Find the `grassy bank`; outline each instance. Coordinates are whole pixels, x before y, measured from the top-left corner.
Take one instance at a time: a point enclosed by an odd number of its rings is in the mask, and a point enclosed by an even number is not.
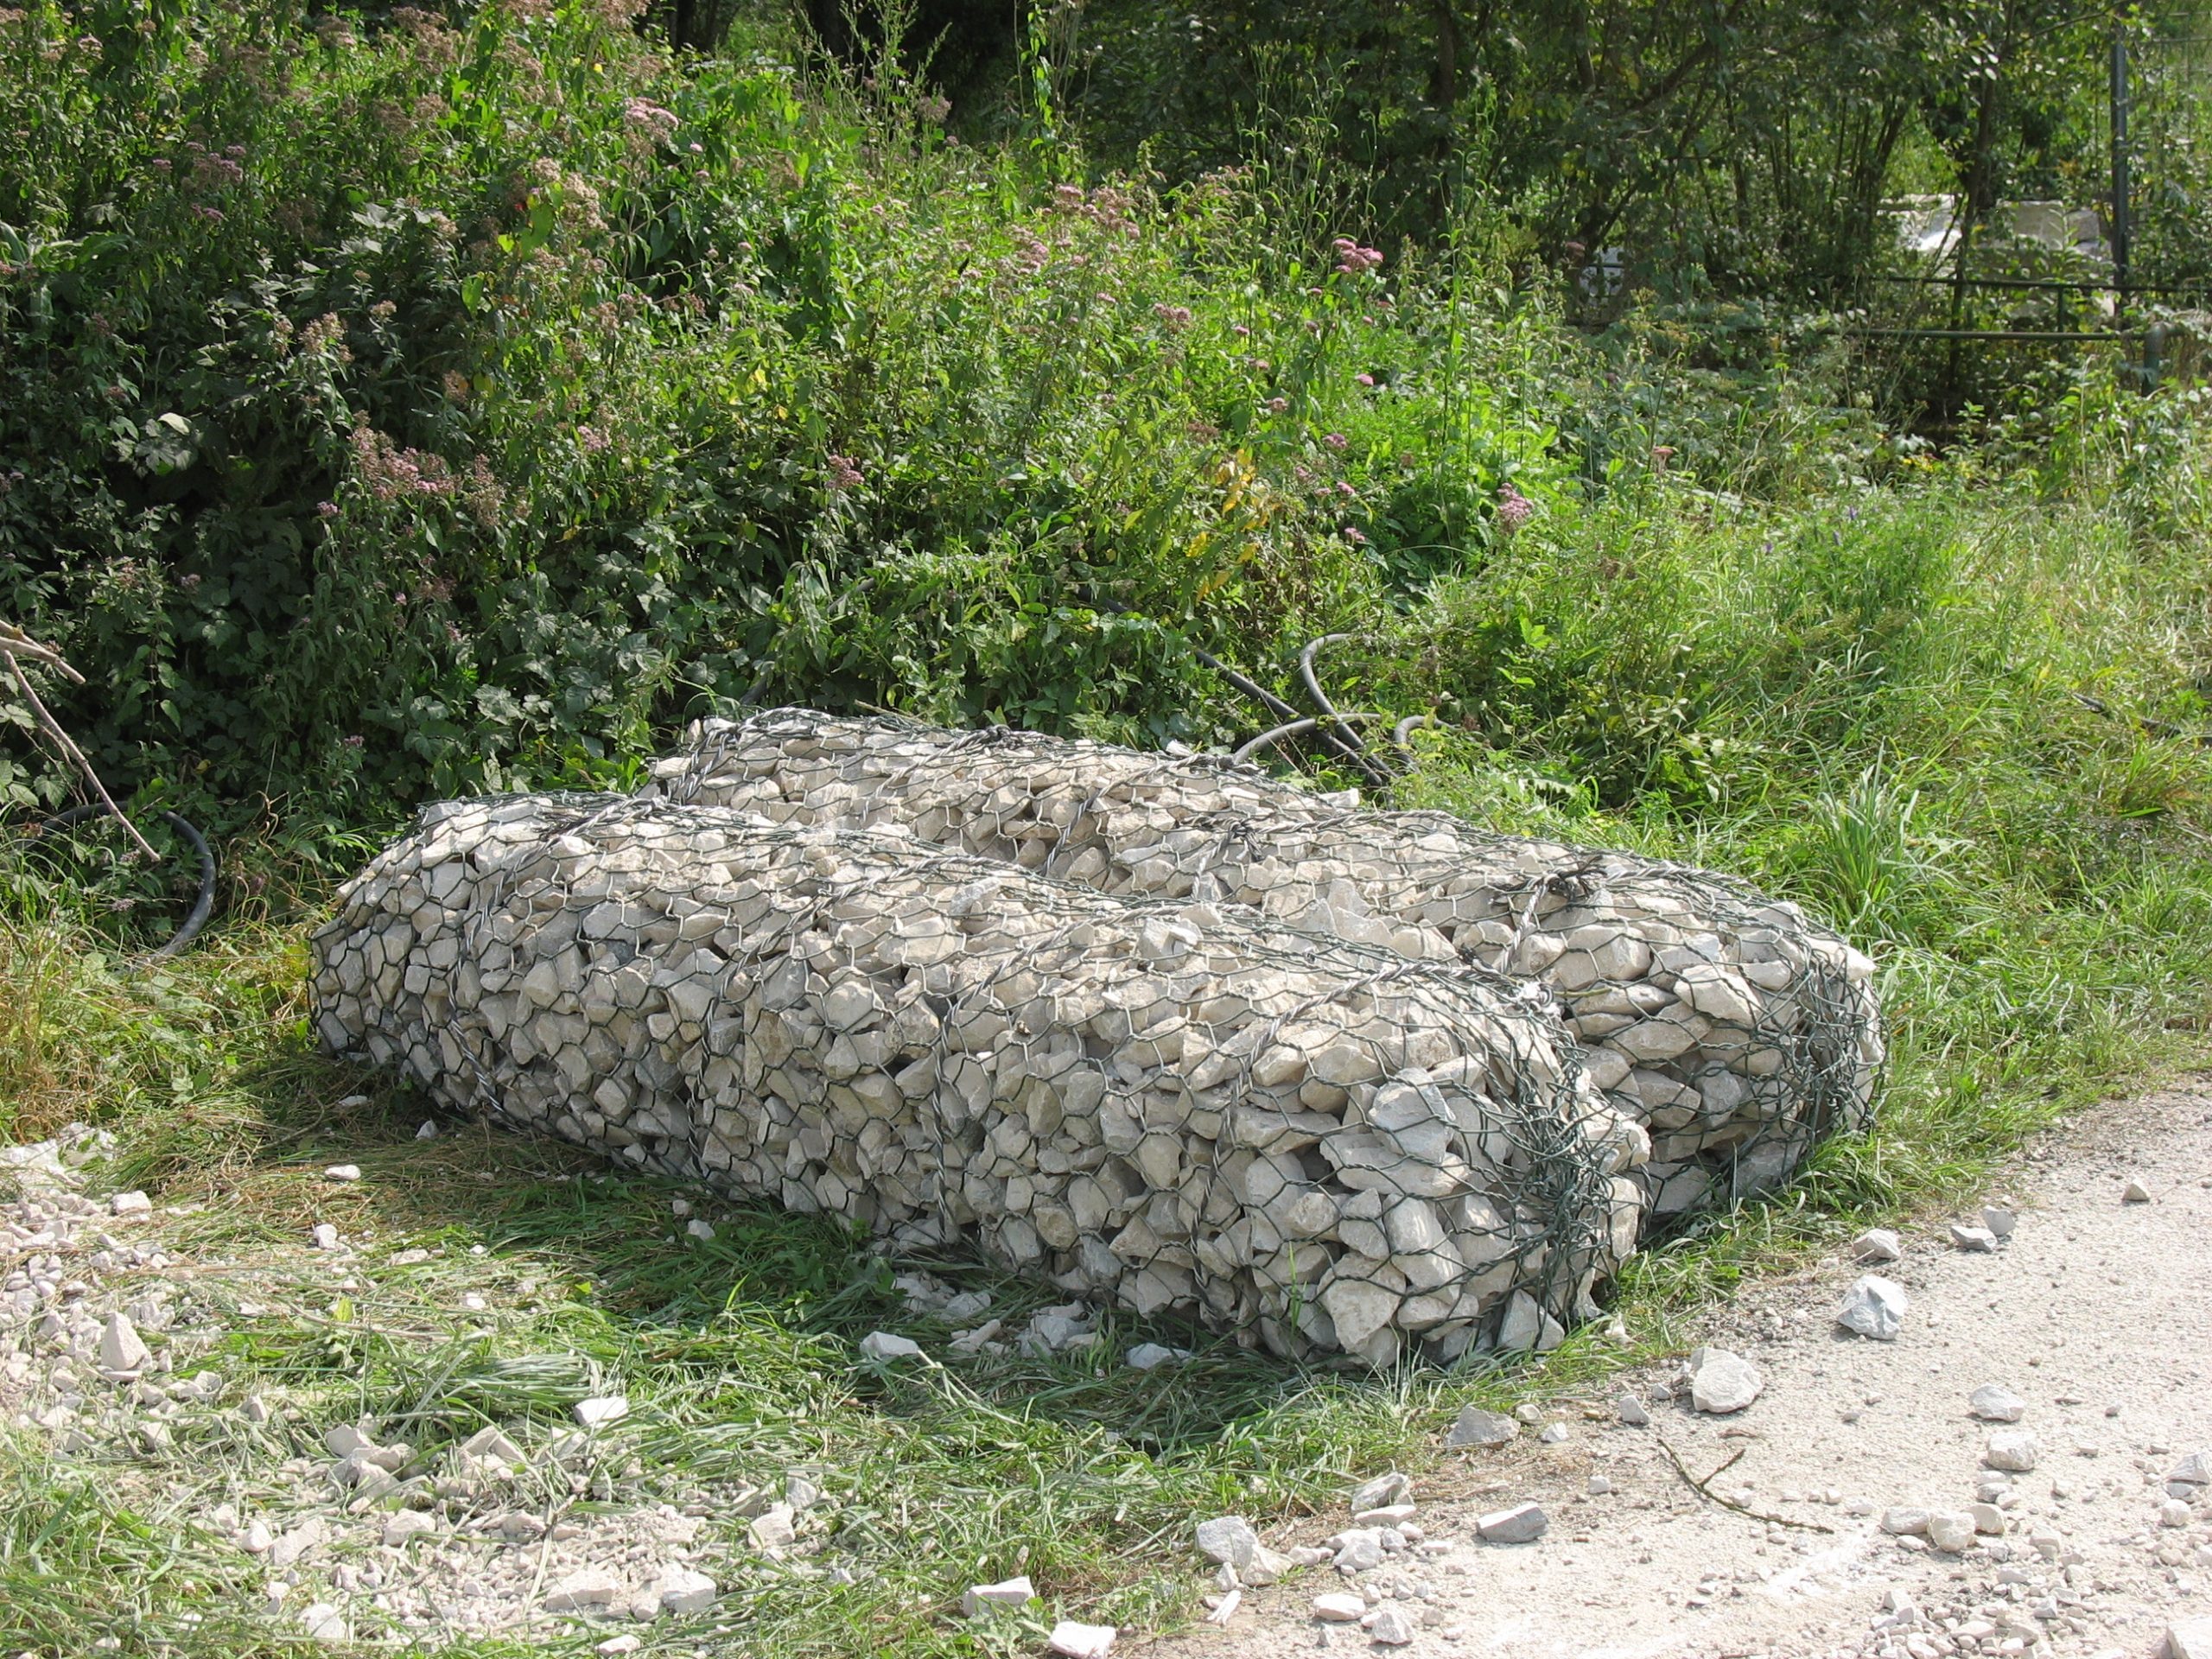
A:
[[[1737,1277],[1832,1240],[1865,1219],[1942,1202],[2056,1113],[2192,1061],[2212,1002],[2212,866],[2204,856],[2210,760],[2192,727],[2209,550],[2187,522],[2145,536],[2119,493],[1993,483],[1951,471],[1836,499],[1752,508],[1679,484],[1529,539],[1372,636],[1338,671],[1363,693],[1450,687],[1465,713],[1436,735],[1399,798],[1511,826],[1661,852],[1744,873],[1836,918],[1878,957],[1895,1056],[1875,1131],[1828,1145],[1795,1186],[1643,1257],[1621,1292],[1630,1348],[1586,1333],[1540,1364],[1374,1377],[1294,1370],[1198,1340],[1196,1363],[1143,1376],[1117,1363],[1129,1340],[1195,1337],[1109,1319],[1098,1358],[980,1357],[899,1374],[857,1359],[859,1336],[889,1327],[942,1349],[949,1328],[904,1306],[893,1269],[929,1264],[1017,1315],[1049,1299],[969,1262],[886,1264],[836,1224],[717,1203],[711,1243],[675,1232],[666,1184],[607,1178],[563,1150],[464,1125],[418,1142],[419,1104],[313,1057],[303,1029],[299,925],[233,925],[175,966],[137,976],[100,950],[101,918],[18,885],[0,981],[0,1130],[17,1141],[81,1117],[121,1135],[124,1176],[198,1211],[172,1231],[229,1302],[226,1373],[298,1409],[297,1447],[326,1423],[369,1413],[419,1446],[461,1438],[487,1420],[543,1437],[583,1395],[620,1389],[635,1405],[600,1484],[557,1502],[577,1515],[662,1502],[718,1506],[795,1468],[816,1471],[835,1506],[823,1554],[855,1584],[766,1565],[744,1546],[741,1517],[709,1522],[741,1561],[709,1630],[747,1652],[1012,1652],[1036,1630],[976,1640],[947,1613],[967,1583],[1028,1571],[1060,1612],[1149,1624],[1189,1611],[1188,1523],[1203,1511],[1278,1515],[1329,1502],[1348,1478],[1425,1457],[1457,1404],[1572,1391],[1627,1356],[1662,1349]],[[67,1652],[113,1628],[182,1640],[188,1613],[234,1620],[232,1651],[276,1641],[202,1516],[267,1475],[221,1428],[166,1459],[53,1459],[29,1435],[6,1453],[26,1494],[0,1541],[0,1630],[15,1645]],[[359,1243],[342,1295],[300,1240],[318,1218]],[[318,1172],[343,1158],[367,1179],[334,1194]]]
[[[1514,290],[1494,207],[1460,200],[1435,246],[1366,246],[1357,190],[1292,154],[1183,187],[1093,174],[1065,135],[987,150],[955,143],[899,73],[811,84],[771,52],[674,63],[613,6],[512,4],[314,29],[283,9],[181,10],[93,32],[56,5],[0,9],[0,611],[65,648],[92,681],[55,704],[140,810],[184,806],[222,842],[221,919],[188,957],[148,971],[129,960],[171,914],[157,885],[26,842],[0,858],[0,1142],[89,1121],[118,1137],[112,1185],[144,1185],[207,1319],[227,1402],[160,1446],[0,1429],[0,1648],[40,1653],[277,1650],[298,1643],[217,1513],[289,1503],[324,1426],[364,1414],[429,1452],[493,1421],[542,1448],[577,1398],[619,1389],[634,1406],[584,1472],[525,1496],[575,1524],[696,1506],[724,1603],[652,1641],[768,1653],[1033,1651],[1033,1628],[975,1631],[950,1616],[962,1588],[1027,1571],[1060,1612],[1148,1624],[1192,1610],[1191,1520],[1333,1502],[1346,1478],[1425,1458],[1457,1404],[1575,1390],[1625,1357],[1662,1350],[1742,1274],[1960,1191],[2054,1114],[2195,1062],[2212,1007],[2212,505],[2203,397],[2134,391],[2085,356],[1939,460],[1872,406],[1867,364],[1758,308],[1635,308],[1601,338],[1567,329],[1547,278]],[[1894,1055],[1874,1130],[1826,1146],[1793,1187],[1650,1252],[1619,1291],[1629,1347],[1585,1332],[1537,1364],[1377,1376],[1299,1370],[1111,1314],[1096,1357],[980,1357],[897,1372],[858,1359],[862,1334],[904,1330],[940,1353],[950,1329],[905,1306],[888,1265],[840,1227],[600,1173],[565,1151],[464,1123],[418,1141],[421,1103],[312,1052],[303,1007],[304,937],[331,884],[428,797],[488,788],[629,782],[688,719],[758,697],[1205,747],[1268,723],[1198,654],[1209,650],[1287,690],[1298,646],[1332,630],[1355,636],[1323,661],[1341,703],[1433,720],[1391,803],[1733,870],[1833,919],[1878,959]],[[737,1497],[798,1469],[825,1489],[819,1554],[778,1566],[747,1548]],[[0,803],[26,819],[70,786],[0,691]],[[928,1264],[1016,1317],[1050,1299],[969,1261]],[[1117,1363],[1140,1334],[1198,1347],[1190,1364],[1141,1377]],[[308,1563],[297,1605],[367,1552]],[[248,1390],[279,1408],[265,1429],[229,1409]],[[315,1221],[340,1225],[352,1255],[310,1250]],[[716,1233],[689,1237],[671,1206],[688,1195]]]

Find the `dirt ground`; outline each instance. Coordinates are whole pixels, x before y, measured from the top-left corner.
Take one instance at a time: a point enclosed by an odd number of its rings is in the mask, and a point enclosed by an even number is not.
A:
[[[1564,1424],[1565,1438],[1547,1446],[1531,1424],[1506,1448],[1476,1452],[1412,1493],[1421,1538],[1380,1567],[1348,1579],[1325,1562],[1243,1595],[1227,1624],[1139,1649],[1151,1659],[1247,1659],[1319,1649],[1474,1659],[1802,1659],[1812,1656],[2152,1656],[2173,1620],[2212,1616],[2212,1488],[2185,1507],[2170,1502],[2165,1477],[2186,1453],[2212,1451],[2212,1092],[2167,1092],[2087,1113],[2044,1137],[1995,1183],[1986,1201],[2015,1209],[2017,1229],[1993,1253],[1955,1248],[1944,1220],[1904,1234],[1903,1260],[1869,1268],[1840,1254],[1802,1275],[1747,1289],[1710,1319],[1706,1340],[1743,1354],[1764,1375],[1764,1394],[1739,1415],[1705,1416],[1667,1395],[1675,1368],[1629,1379],[1651,1418],[1644,1427],[1621,1423],[1615,1397],[1560,1402],[1542,1421]],[[1883,1531],[1885,1511],[1900,1505],[1960,1512],[2001,1484],[1982,1466],[1986,1435],[2010,1427],[2034,1434],[2037,1460],[1998,1498],[2004,1530],[1954,1554]],[[1869,1269],[1901,1283],[1911,1300],[1901,1334],[1885,1344],[1848,1335],[1833,1322],[1844,1290]],[[1476,1516],[1533,1499],[1551,1522],[1537,1541],[1512,1547],[1478,1541]],[[2025,1402],[2017,1426],[1976,1421],[1967,1398],[1993,1382]],[[1366,1598],[1370,1626],[1316,1618],[1316,1595],[1351,1591]],[[1264,1538],[1286,1552],[1352,1524],[1348,1514]],[[1804,1526],[1772,1525],[1697,1493],[1667,1449],[1717,1497]],[[2150,1189],[2149,1203],[2124,1200],[2131,1179]]]

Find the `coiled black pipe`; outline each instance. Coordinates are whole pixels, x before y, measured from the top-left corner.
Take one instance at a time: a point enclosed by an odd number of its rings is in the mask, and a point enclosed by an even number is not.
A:
[[[159,816],[192,847],[199,861],[199,887],[196,899],[186,919],[167,942],[148,954],[147,960],[157,960],[178,956],[209,919],[214,898],[217,868],[212,851],[202,835],[191,823],[175,812],[162,810]],[[96,803],[76,806],[43,820],[37,831],[42,835],[98,817],[107,817],[105,807]]]

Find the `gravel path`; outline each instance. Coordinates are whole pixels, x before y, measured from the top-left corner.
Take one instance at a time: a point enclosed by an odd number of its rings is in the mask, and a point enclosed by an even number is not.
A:
[[[1142,1649],[1161,1658],[1246,1659],[1309,1649],[1520,1659],[1878,1656],[1883,1659],[1936,1659],[1957,1653],[2152,1656],[2171,1624],[2212,1617],[2212,1485],[2168,1486],[2174,1467],[2212,1440],[2212,1095],[2171,1092],[2086,1115],[2030,1148],[1987,1201],[2017,1214],[2016,1230],[1987,1250],[1955,1243],[1948,1222],[1904,1234],[1902,1260],[1873,1268],[1903,1287],[1910,1303],[1894,1341],[1867,1341],[1834,1324],[1846,1292],[1869,1267],[1840,1255],[1800,1276],[1747,1289],[1709,1321],[1707,1340],[1751,1360],[1765,1385],[1750,1408],[1726,1417],[1695,1412],[1676,1369],[1629,1379],[1650,1422],[1624,1424],[1614,1389],[1542,1413],[1554,1444],[1524,1425],[1510,1446],[1477,1451],[1413,1494],[1416,1537],[1376,1567],[1347,1575],[1326,1562],[1243,1593],[1225,1624]],[[1956,1553],[1885,1531],[1907,1507],[1966,1516],[1986,1497],[1985,1532]],[[1533,1499],[1550,1517],[1542,1538],[1520,1546],[1481,1542],[1477,1518]],[[2034,1468],[2006,1476],[1984,1467],[1991,1435],[2031,1434]],[[1994,1383],[2019,1397],[2018,1423],[1976,1420],[1968,1396]],[[1345,1514],[1265,1539],[1276,1551],[1314,1548],[1352,1522]],[[1366,1601],[1366,1621],[1331,1624],[1314,1616],[1316,1596],[1349,1592]],[[1697,1495],[1669,1453],[1724,1500],[1803,1527],[1763,1522]]]

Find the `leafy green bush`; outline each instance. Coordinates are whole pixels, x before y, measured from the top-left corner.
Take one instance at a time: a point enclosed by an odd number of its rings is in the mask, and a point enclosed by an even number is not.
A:
[[[1162,738],[1213,738],[1230,715],[1191,645],[1268,658],[1333,626],[1363,625],[1496,541],[1501,502],[1563,503],[1573,468],[1543,410],[1573,355],[1545,317],[1287,211],[1279,180],[1232,172],[1164,195],[1142,181],[1059,182],[1029,152],[966,149],[931,123],[943,111],[885,62],[866,88],[807,88],[765,55],[671,66],[634,33],[622,8],[512,0],[452,20],[402,8],[385,26],[307,22],[287,3],[77,13],[48,3],[0,16],[0,605],[78,661],[92,684],[60,706],[104,769],[226,827],[374,820],[427,793],[615,776],[683,720],[753,695]],[[11,737],[0,783],[13,803],[58,800],[69,782]]]

